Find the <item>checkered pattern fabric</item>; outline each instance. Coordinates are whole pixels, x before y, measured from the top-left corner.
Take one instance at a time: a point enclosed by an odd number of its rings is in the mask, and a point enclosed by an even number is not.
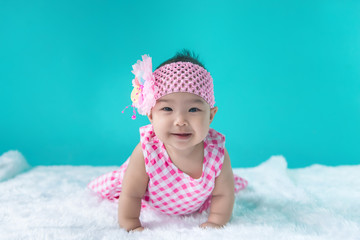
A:
[[[144,156],[146,171],[149,177],[149,181],[147,190],[143,198],[143,207],[148,205],[164,213],[171,215],[182,215],[205,210],[210,206],[211,200],[211,193],[214,188],[215,179],[220,173],[224,158],[224,149],[225,137],[213,129],[210,129],[208,134],[204,141],[204,159],[202,176],[198,179],[194,179],[176,167],[172,162],[166,151],[164,144],[156,137],[151,124],[140,128],[140,132],[141,144]],[[99,177],[89,184],[89,188],[93,190],[101,196],[110,200],[118,199],[121,192],[121,182],[125,172],[129,159],[119,169]],[[246,187],[247,181],[235,175],[235,193]]]
[[[110,172],[98,177],[90,182],[88,185],[88,187],[100,196],[105,199],[108,199],[114,201],[118,199],[120,195],[122,188],[122,180],[124,176],[126,169],[128,165],[129,157],[124,164],[118,169],[114,171]]]

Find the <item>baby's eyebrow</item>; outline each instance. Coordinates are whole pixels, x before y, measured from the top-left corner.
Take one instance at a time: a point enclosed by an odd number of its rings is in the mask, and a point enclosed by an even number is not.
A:
[[[205,102],[201,99],[194,99],[192,100],[187,101],[190,103],[201,103],[201,104]]]
[[[158,99],[157,102],[166,102],[164,103],[170,102],[174,102],[172,100],[160,99]]]

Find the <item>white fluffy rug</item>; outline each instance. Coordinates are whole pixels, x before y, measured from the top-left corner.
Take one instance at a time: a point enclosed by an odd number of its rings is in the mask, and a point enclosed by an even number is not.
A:
[[[182,217],[174,217],[162,215],[151,210],[142,210],[141,221],[147,228],[144,232],[128,233],[117,227],[117,205],[98,198],[85,188],[87,183],[95,177],[118,167],[65,166],[41,166],[28,169],[28,165],[20,153],[12,151],[0,156],[0,239],[114,239],[184,239],[188,240],[251,239],[337,239],[341,240],[360,239],[360,165],[332,167],[317,165],[301,169],[287,169],[286,160],[280,156],[273,157],[255,168],[235,169],[233,171],[250,181],[248,188],[237,195],[232,220],[224,229],[217,230],[197,228],[199,224],[206,220],[206,213]]]

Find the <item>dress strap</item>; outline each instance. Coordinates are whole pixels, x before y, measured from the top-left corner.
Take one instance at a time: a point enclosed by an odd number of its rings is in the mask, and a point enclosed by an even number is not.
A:
[[[204,149],[205,165],[210,167],[212,171],[216,172],[215,173],[215,177],[216,177],[220,174],[224,159],[225,145],[225,136],[215,130],[210,128],[207,136],[204,141]]]

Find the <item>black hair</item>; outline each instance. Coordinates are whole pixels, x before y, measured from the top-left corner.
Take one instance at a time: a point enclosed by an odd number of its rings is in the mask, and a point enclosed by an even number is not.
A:
[[[187,49],[182,49],[182,50],[177,52],[173,57],[160,64],[156,69],[160,68],[162,66],[170,63],[179,62],[190,62],[194,64],[198,65],[206,69],[203,64],[199,61],[199,56],[193,51],[191,51]]]

